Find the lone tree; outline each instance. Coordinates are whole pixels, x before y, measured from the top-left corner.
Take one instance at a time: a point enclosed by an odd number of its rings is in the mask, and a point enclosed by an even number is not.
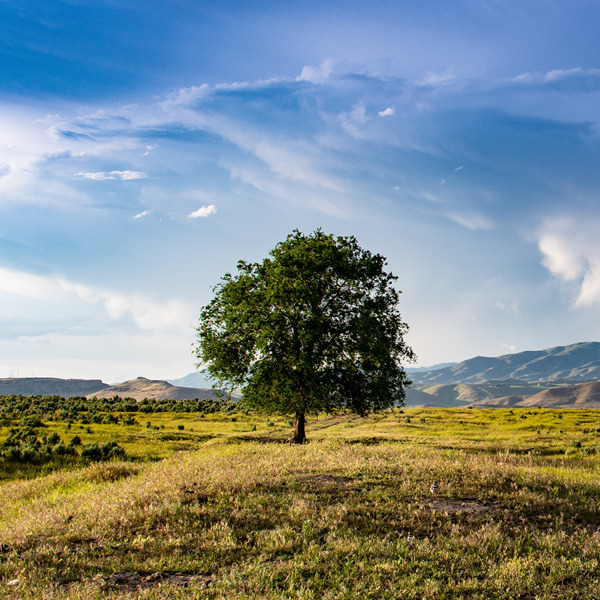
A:
[[[296,230],[276,246],[262,263],[238,262],[236,275],[226,274],[214,289],[215,295],[212,301],[202,309],[195,351],[199,367],[206,366],[210,375],[227,389],[242,388],[242,397],[247,406],[267,412],[294,415],[294,432],[291,442],[305,442],[305,416],[323,411],[330,413],[346,407],[359,415],[403,403],[406,388],[410,383],[400,361],[414,359],[413,351],[403,342],[408,327],[402,320],[398,308],[399,292],[392,286],[397,277],[384,271],[385,257],[360,248],[354,237],[334,237],[319,230],[308,236]]]

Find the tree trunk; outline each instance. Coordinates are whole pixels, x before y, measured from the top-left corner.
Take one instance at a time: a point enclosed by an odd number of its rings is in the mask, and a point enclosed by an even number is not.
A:
[[[305,427],[305,413],[296,413],[294,421],[294,433],[291,439],[291,443],[296,443],[301,444],[306,442]]]

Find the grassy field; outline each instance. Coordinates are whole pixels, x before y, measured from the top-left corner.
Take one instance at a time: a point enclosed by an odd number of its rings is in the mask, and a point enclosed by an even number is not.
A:
[[[282,442],[291,434],[289,420],[233,412],[132,414],[138,424],[86,424],[44,421],[43,435],[57,434],[66,442],[77,434],[83,444],[113,440],[124,448],[127,458],[90,464],[70,460],[27,468],[4,463],[0,491],[0,598],[64,599],[117,598],[277,598],[518,599],[555,598],[587,599],[600,598],[600,411],[566,410],[397,409],[370,417],[324,416],[308,421],[309,444],[294,447]],[[10,424],[0,428],[0,442],[8,438]],[[433,480],[440,484],[437,493],[429,491]]]

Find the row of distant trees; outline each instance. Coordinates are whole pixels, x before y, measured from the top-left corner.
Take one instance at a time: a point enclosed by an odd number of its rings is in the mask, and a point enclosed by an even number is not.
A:
[[[39,395],[30,396],[12,395],[0,396],[0,423],[7,425],[9,421],[26,417],[35,417],[48,420],[99,423],[98,418],[102,419],[108,413],[151,413],[166,412],[211,413],[228,409],[235,404],[225,399],[189,399],[183,400],[161,399],[144,399],[139,402],[132,398],[124,398],[117,396],[109,398],[99,398],[47,396]]]

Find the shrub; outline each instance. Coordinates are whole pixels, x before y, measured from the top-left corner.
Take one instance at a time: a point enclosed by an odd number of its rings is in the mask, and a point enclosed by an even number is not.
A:
[[[81,457],[91,461],[98,462],[104,460],[109,460],[113,458],[122,458],[126,455],[124,448],[113,441],[109,441],[101,445],[96,442],[91,443],[84,446],[81,452]]]
[[[36,416],[28,416],[24,418],[23,418],[21,422],[22,427],[31,428],[43,427],[44,425],[42,421]]]
[[[49,435],[47,439],[47,443],[51,445],[54,445],[60,442],[60,436],[55,432],[53,432],[53,433]]]

